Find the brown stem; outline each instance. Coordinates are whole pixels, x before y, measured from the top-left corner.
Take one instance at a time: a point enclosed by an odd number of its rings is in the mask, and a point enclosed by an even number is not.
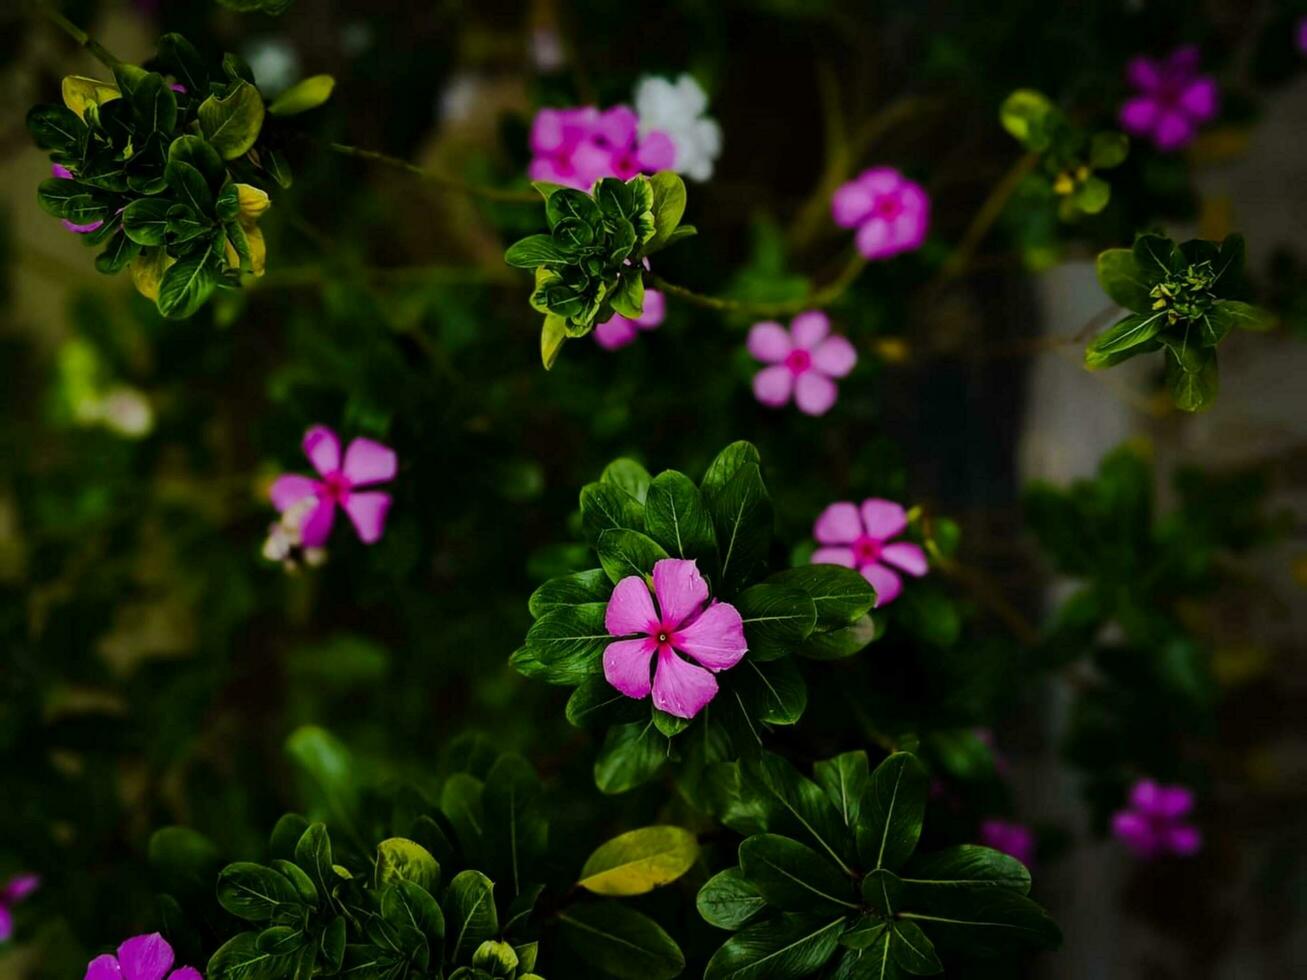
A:
[[[424,180],[444,188],[499,203],[533,204],[542,202],[540,195],[533,191],[518,191],[477,185],[458,178],[425,169],[400,158],[350,145],[332,142],[327,144],[329,149],[340,154],[382,164],[403,170]]]
[[[647,279],[651,286],[694,305],[719,311],[761,316],[787,316],[810,309],[820,309],[828,306],[847,290],[865,266],[866,260],[855,252],[837,277],[825,286],[796,300],[772,302],[760,302],[705,295],[668,281],[654,274],[648,274]]]

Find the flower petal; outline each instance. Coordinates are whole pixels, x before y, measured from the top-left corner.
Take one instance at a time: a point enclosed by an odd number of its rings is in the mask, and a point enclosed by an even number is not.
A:
[[[391,495],[383,492],[358,492],[349,494],[343,505],[363,543],[374,544],[383,534],[386,517],[392,503]]]
[[[1202,834],[1197,828],[1190,825],[1178,825],[1166,829],[1163,834],[1166,847],[1173,853],[1180,856],[1190,856],[1196,853],[1201,849],[1202,841]]]
[[[726,670],[736,665],[748,651],[741,615],[733,605],[726,603],[714,603],[689,625],[678,630],[673,641],[675,648],[691,657],[703,666],[713,671]]]
[[[794,346],[806,350],[811,350],[829,334],[830,328],[830,321],[825,313],[817,310],[800,313],[792,320],[790,333]]]
[[[285,511],[304,499],[315,495],[318,488],[318,481],[306,476],[295,474],[284,474],[276,479],[270,488],[269,495],[272,502],[278,511]]]
[[[647,634],[657,629],[658,617],[647,584],[641,576],[633,575],[621,579],[612,591],[605,613],[605,627],[612,636],[629,636],[635,634]]]
[[[594,336],[597,343],[605,349],[610,351],[619,349],[631,343],[637,337],[637,327],[635,322],[620,315],[615,315],[603,323],[597,325],[594,330]]]
[[[1119,121],[1123,129],[1133,135],[1140,136],[1149,134],[1156,123],[1159,112],[1159,104],[1150,96],[1142,96],[1126,100],[1119,113]]]
[[[1126,76],[1128,82],[1135,87],[1145,92],[1152,92],[1161,86],[1161,74],[1158,64],[1152,59],[1142,56],[1137,56],[1127,61]]]
[[[122,972],[117,958],[111,954],[103,954],[94,958],[88,965],[83,980],[122,980]]]
[[[872,213],[874,202],[872,194],[857,181],[851,181],[838,188],[832,198],[832,218],[839,227],[849,228],[856,227]]]
[[[173,949],[158,932],[129,938],[118,947],[117,954],[118,961],[124,980],[163,980],[174,960]]]
[[[397,458],[393,450],[371,439],[360,437],[354,439],[347,448],[343,466],[343,473],[353,486],[363,486],[392,480],[396,474]]]
[[[818,344],[812,355],[812,363],[815,368],[828,376],[839,378],[846,377],[857,363],[857,353],[853,345],[846,337],[835,335],[827,338]]]
[[[657,647],[657,641],[648,635],[632,639],[618,641],[607,645],[603,655],[603,665],[605,677],[612,686],[627,697],[641,699],[649,695],[651,688],[650,666],[652,657]]]
[[[1219,107],[1219,91],[1215,80],[1205,75],[1196,79],[1185,88],[1178,102],[1179,106],[1198,123],[1205,122],[1216,115]]]
[[[707,583],[698,571],[696,560],[670,559],[657,560],[653,569],[654,592],[657,599],[663,627],[678,628],[700,610],[708,600],[709,595]]]
[[[1154,134],[1154,141],[1159,150],[1168,151],[1179,149],[1191,140],[1195,133],[1194,124],[1186,115],[1178,111],[1166,111],[1159,117]]]
[[[6,942],[12,937],[14,929],[13,916],[7,907],[0,905],[0,943]]]
[[[650,133],[639,142],[636,154],[637,163],[641,171],[648,172],[671,169],[675,166],[677,150],[675,142],[666,132],[655,131]]]
[[[889,222],[880,217],[874,217],[861,225],[855,236],[855,244],[860,253],[866,258],[872,260],[886,258],[894,254],[895,250]]]
[[[322,547],[329,538],[335,518],[335,504],[330,500],[321,500],[301,529],[301,543],[304,547],[313,548]]]
[[[776,365],[764,369],[755,375],[752,384],[755,395],[759,402],[769,407],[781,407],[790,400],[794,384],[794,375],[785,365]]]
[[[814,371],[808,371],[798,377],[795,382],[795,405],[804,413],[813,416],[823,416],[834,404],[837,399],[838,389],[834,382],[826,376]]]
[[[174,971],[169,975],[168,980],[203,980],[202,976],[196,968],[189,966],[184,966]]]
[[[887,567],[878,563],[870,563],[861,567],[860,571],[864,578],[872,585],[876,592],[876,608],[882,607],[893,601],[901,593],[902,585],[900,577],[893,571]]]
[[[810,563],[815,564],[833,564],[851,568],[855,567],[854,555],[850,548],[842,547],[827,547],[816,549],[811,556]]]
[[[41,880],[40,876],[35,874],[21,874],[15,876],[8,881],[0,891],[0,904],[12,905],[26,898],[39,888]]]
[[[302,445],[304,452],[320,475],[326,475],[338,471],[340,463],[340,448],[338,439],[332,430],[324,426],[314,426],[306,432]]]
[[[926,574],[928,570],[928,562],[925,552],[919,545],[909,542],[895,542],[884,546],[881,551],[882,560],[913,576],[920,577]]]
[[[1120,811],[1113,815],[1112,828],[1114,836],[1138,857],[1145,858],[1152,857],[1156,852],[1156,838],[1151,826],[1143,816],[1132,811]]]
[[[642,315],[633,322],[642,329],[649,330],[657,328],[663,321],[665,317],[666,306],[665,297],[662,292],[650,289],[645,291]]]
[[[695,717],[716,695],[718,688],[715,678],[708,670],[685,661],[669,649],[660,650],[652,688],[654,705],[661,710],[678,717],[687,719]]]
[[[756,360],[770,364],[780,364],[792,350],[791,336],[780,323],[767,321],[755,324],[750,330],[747,340],[747,349]]]
[[[906,528],[908,523],[906,512],[900,504],[889,500],[878,498],[869,498],[861,505],[861,513],[866,533],[872,537],[884,541],[896,536]]]
[[[863,522],[857,507],[852,502],[842,501],[829,504],[814,522],[813,536],[820,544],[850,544],[864,534]]]

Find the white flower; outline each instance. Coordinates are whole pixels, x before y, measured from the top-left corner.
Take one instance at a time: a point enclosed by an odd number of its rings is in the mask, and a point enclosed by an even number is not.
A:
[[[645,76],[636,86],[634,101],[639,120],[639,132],[642,137],[653,131],[661,131],[670,136],[676,147],[675,170],[697,181],[706,181],[712,176],[715,158],[721,153],[722,137],[717,121],[704,115],[707,107],[707,95],[690,74],[682,74],[674,83],[661,77]]]
[[[298,54],[286,41],[276,37],[269,36],[252,40],[246,46],[243,53],[258,86],[265,96],[273,97],[286,90],[300,78],[300,66]]]

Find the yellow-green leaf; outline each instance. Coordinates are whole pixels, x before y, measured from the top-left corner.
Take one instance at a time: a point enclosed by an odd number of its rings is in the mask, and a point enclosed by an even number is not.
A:
[[[90,105],[101,105],[120,97],[120,92],[115,84],[87,77],[71,75],[65,77],[62,82],[62,94],[65,105],[79,117],[83,119],[86,108]]]
[[[201,103],[197,111],[200,126],[205,139],[227,160],[235,159],[249,151],[257,141],[264,120],[265,108],[261,95],[253,85],[243,81],[236,84],[223,99],[211,95]]]
[[[411,881],[429,892],[434,891],[440,879],[440,866],[428,850],[418,843],[405,838],[395,837],[382,841],[377,848],[376,877],[379,889],[398,880]]]
[[[333,91],[335,82],[331,75],[321,74],[303,80],[281,94],[267,108],[269,113],[278,116],[288,116],[311,110],[325,103],[330,97]]]
[[[541,338],[541,352],[543,364],[546,370],[551,369],[555,362],[567,337],[566,324],[563,318],[550,314],[545,317]]]
[[[696,836],[683,828],[667,825],[657,825],[638,829],[620,835],[604,843],[591,854],[582,869],[579,885],[596,894],[614,896],[629,896],[643,894],[677,879],[692,867],[699,853]]]

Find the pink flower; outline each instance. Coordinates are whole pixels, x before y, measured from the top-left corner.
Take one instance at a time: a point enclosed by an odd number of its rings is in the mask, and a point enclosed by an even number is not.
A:
[[[662,323],[665,316],[665,297],[655,289],[645,291],[643,314],[639,318],[630,319],[621,315],[615,315],[603,323],[596,326],[594,336],[598,344],[606,350],[616,350],[629,344],[636,339],[640,330],[654,330]]]
[[[1298,22],[1296,28],[1296,43],[1298,48],[1301,53],[1307,54],[1307,16],[1303,16]]]
[[[981,843],[989,847],[1014,857],[1024,865],[1029,866],[1033,863],[1035,848],[1035,836],[1030,828],[1020,823],[998,819],[987,819],[981,823],[979,831]]]
[[[866,259],[879,260],[919,248],[924,241],[929,224],[930,201],[923,188],[890,166],[867,169],[856,178],[837,189],[832,199],[833,220],[841,227],[859,229],[854,240],[859,251]]]
[[[1138,857],[1146,859],[1169,854],[1188,856],[1195,854],[1201,847],[1202,839],[1200,830],[1182,819],[1192,810],[1194,799],[1191,790],[1179,785],[1164,786],[1148,778],[1137,782],[1131,791],[1127,807],[1115,813],[1112,820],[1113,834]]]
[[[816,520],[813,534],[820,546],[811,556],[813,564],[836,564],[857,569],[875,587],[877,608],[893,601],[901,592],[902,582],[895,568],[917,577],[925,575],[929,567],[923,548],[913,543],[892,540],[906,529],[908,521],[904,507],[889,500],[872,498],[864,501],[860,508],[851,502],[839,502],[829,505]]]
[[[1191,141],[1199,126],[1215,117],[1219,110],[1219,92],[1214,78],[1198,74],[1199,52],[1196,46],[1186,46],[1176,50],[1166,59],[1156,60],[1141,56],[1131,59],[1126,70],[1127,81],[1141,93],[1129,99],[1121,107],[1119,118],[1122,127],[1133,136],[1150,137],[1160,151],[1174,151]]]
[[[654,131],[640,138],[636,114],[629,106],[619,105],[602,112],[593,107],[539,110],[533,122],[530,133],[530,144],[533,156],[529,169],[530,178],[587,191],[602,177],[618,177],[625,180],[639,173],[651,173],[672,167],[676,157],[676,148],[670,137],[661,131]]]
[[[174,951],[158,932],[134,937],[123,942],[117,949],[117,955],[103,954],[93,959],[88,965],[84,980],[164,980],[165,974],[169,980],[204,980],[197,969],[187,966],[169,972],[174,960]]]
[[[40,878],[33,874],[22,874],[13,877],[0,888],[0,943],[10,939],[13,933],[13,908],[37,890],[40,884]]]
[[[829,336],[829,319],[822,311],[808,311],[795,316],[788,332],[777,322],[756,323],[751,329],[747,341],[748,350],[755,359],[769,365],[755,375],[752,387],[758,400],[769,407],[783,407],[792,397],[800,411],[818,417],[833,407],[837,397],[837,388],[833,379],[848,375],[857,362],[857,354],[852,344],[843,336]]]
[[[605,625],[611,635],[625,638],[607,645],[603,658],[604,675],[610,684],[624,695],[640,700],[652,693],[656,708],[681,718],[692,718],[711,701],[719,689],[713,673],[734,667],[748,651],[741,616],[734,606],[709,600],[708,588],[694,560],[664,559],[655,563],[652,579],[658,607],[654,606],[645,577],[634,575],[621,579],[613,590],[606,610]],[[655,653],[657,660],[651,684],[650,667]],[[693,659],[693,665],[678,653]]]
[[[331,532],[337,505],[344,509],[364,543],[373,544],[381,537],[392,499],[386,492],[358,492],[356,488],[391,481],[396,473],[396,455],[392,450],[367,438],[355,438],[348,447],[341,465],[339,440],[333,431],[323,426],[315,426],[307,431],[302,444],[305,453],[322,479],[316,479],[296,474],[283,474],[273,483],[269,496],[279,512],[284,512],[309,498],[315,498],[317,502],[300,530],[301,542],[305,548],[318,548],[325,544]]]
[[[83,224],[78,224],[62,218],[61,222],[68,231],[79,234],[88,234],[101,228],[104,223],[103,219]],[[70,180],[75,179],[72,171],[58,163],[52,164],[51,171],[54,178],[64,180]]]

